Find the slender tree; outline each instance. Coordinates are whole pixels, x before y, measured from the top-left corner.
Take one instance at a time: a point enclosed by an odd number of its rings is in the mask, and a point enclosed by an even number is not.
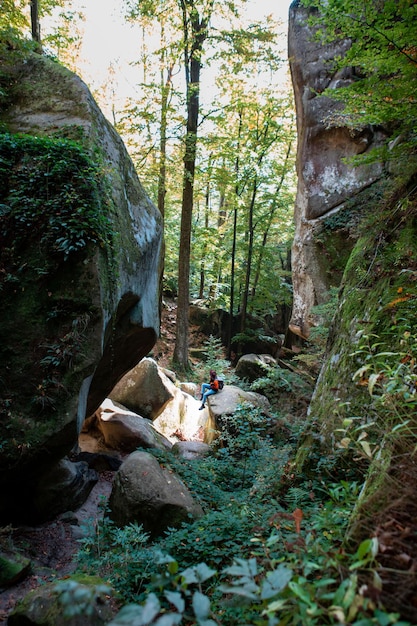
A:
[[[277,210],[280,204],[280,193],[284,184],[285,179],[289,172],[291,165],[291,156],[293,152],[293,140],[292,138],[293,132],[291,128],[288,139],[288,147],[281,173],[274,193],[271,201],[268,207],[266,224],[263,233],[261,247],[259,252],[253,284],[251,294],[252,303],[255,300],[257,288],[259,281],[269,234],[276,215]]]
[[[197,143],[197,136],[199,112],[200,78],[202,63],[203,47],[208,35],[209,24],[213,10],[214,0],[209,0],[199,12],[196,0],[179,0],[182,13],[185,75],[186,88],[187,121],[185,141],[183,188],[181,219],[179,259],[178,260],[178,289],[176,331],[176,339],[173,358],[174,363],[182,369],[188,369],[189,365],[188,357],[189,339],[188,328],[189,322],[188,318],[190,294],[190,262],[193,197]]]
[[[39,17],[39,4],[38,0],[31,0],[30,4],[31,26],[31,30],[32,38],[38,45],[40,48],[41,42],[40,26]]]
[[[204,231],[207,232],[209,227],[210,199],[211,171],[211,167],[212,155],[210,155],[209,159],[206,185],[206,189],[204,201]],[[199,299],[204,299],[205,279],[205,275],[206,259],[208,247],[207,237],[204,237],[203,243],[203,247],[200,264],[200,276],[199,295]]]
[[[172,62],[168,64],[166,60],[166,54],[164,48],[161,51],[161,99],[160,122],[159,166],[158,181],[157,204],[160,212],[163,218],[165,217],[165,208],[166,186],[167,169],[166,165],[167,157],[167,139],[168,117],[169,99],[172,86],[172,80],[174,64]],[[163,66],[167,66],[166,76],[165,78]]]
[[[232,340],[233,328],[234,306],[235,282],[236,249],[237,241],[238,212],[239,200],[241,192],[239,178],[240,180],[240,152],[242,129],[242,109],[239,109],[238,114],[238,126],[236,152],[235,165],[235,193],[233,215],[233,229],[231,262],[230,295],[229,318],[227,348],[227,355],[229,359],[231,359],[232,353]]]
[[[242,294],[240,316],[240,329],[241,333],[245,332],[246,326],[247,312],[249,296],[250,282],[252,267],[252,262],[254,242],[254,215],[255,203],[258,190],[258,179],[256,173],[251,183],[250,200],[248,210],[247,239],[247,251],[245,265],[246,269],[243,289]]]

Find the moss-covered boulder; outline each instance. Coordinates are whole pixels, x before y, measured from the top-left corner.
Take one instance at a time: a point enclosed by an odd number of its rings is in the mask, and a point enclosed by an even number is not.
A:
[[[11,555],[0,552],[0,588],[8,587],[13,585],[25,578],[29,573],[31,566],[30,560],[16,553]]]
[[[111,589],[102,582],[97,584],[93,577],[89,582],[88,577],[84,577],[84,582],[79,582],[74,579],[49,583],[30,592],[19,602],[9,616],[7,622],[9,626],[22,626],[26,625],[39,626],[104,626],[114,617],[115,611],[109,602]]]
[[[15,513],[29,520],[32,507],[31,497],[41,476],[73,448],[85,417],[92,414],[122,376],[150,351],[156,340],[159,329],[159,289],[162,241],[162,219],[142,187],[121,139],[99,110],[86,85],[75,75],[59,65],[39,55],[22,53],[21,59],[2,57],[0,83],[4,104],[0,114],[0,226],[0,285],[2,304],[0,315],[0,486],[3,496],[0,502],[0,521],[14,520]],[[25,503],[25,511],[14,511],[16,493]]]

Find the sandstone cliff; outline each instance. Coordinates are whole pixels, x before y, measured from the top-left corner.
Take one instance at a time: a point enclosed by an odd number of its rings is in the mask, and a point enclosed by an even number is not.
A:
[[[346,40],[324,46],[314,40],[314,30],[308,22],[313,10],[303,7],[297,0],[290,6],[289,21],[288,48],[296,108],[298,140],[297,163],[298,184],[295,208],[295,220],[296,228],[292,252],[294,301],[290,329],[300,337],[308,337],[312,321],[311,308],[326,301],[330,287],[339,284],[347,259],[355,239],[354,228],[371,196],[376,193],[374,183],[383,177],[382,165],[376,164],[354,167],[345,159],[367,152],[380,144],[385,137],[383,130],[366,126],[354,132],[332,121],[332,114],[341,107],[338,103],[320,95],[327,88],[333,89],[347,84],[354,79],[354,70],[339,72],[333,70],[331,60],[344,53],[349,44]]]
[[[135,365],[154,346],[159,330],[159,283],[161,267],[162,219],[142,187],[121,139],[103,116],[85,84],[75,75],[41,55],[1,59],[1,177],[0,218],[2,245],[1,268],[2,308],[0,317],[1,381],[2,389],[0,433],[2,495],[0,517],[13,518],[14,512],[44,517],[46,511],[38,511],[30,498],[40,478],[73,447],[85,417],[93,412],[125,372]]]
[[[414,529],[417,512],[414,491],[416,477],[415,444],[417,405],[417,339],[415,325],[417,305],[417,165],[415,154],[408,150],[400,168],[375,164],[354,168],[342,158],[367,152],[383,139],[383,130],[364,127],[355,134],[327,122],[338,105],[327,98],[317,97],[324,88],[352,80],[354,74],[333,75],[327,62],[342,52],[348,41],[324,48],[314,43],[308,22],[309,12],[294,1],[290,13],[290,54],[297,108],[299,140],[298,153],[298,188],[296,204],[296,235],[293,249],[294,307],[291,325],[294,332],[307,338],[311,324],[311,307],[325,300],[330,285],[340,285],[338,304],[328,340],[326,358],[310,405],[308,433],[298,451],[298,468],[314,477],[362,485],[360,498],[350,520],[350,530],[344,542],[348,549],[371,537],[378,542],[378,587],[385,609],[399,612],[402,617],[416,624],[415,583],[410,574],[412,567],[403,560],[415,552]]]

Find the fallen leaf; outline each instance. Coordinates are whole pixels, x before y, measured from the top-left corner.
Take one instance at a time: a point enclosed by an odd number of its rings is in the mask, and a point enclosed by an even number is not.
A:
[[[296,528],[296,533],[300,535],[301,529],[301,522],[303,517],[303,513],[301,509],[297,508],[298,509],[295,509],[292,515],[294,519]]]

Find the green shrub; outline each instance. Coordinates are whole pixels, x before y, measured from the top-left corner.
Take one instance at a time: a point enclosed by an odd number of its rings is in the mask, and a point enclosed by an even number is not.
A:
[[[140,525],[132,523],[123,528],[117,528],[110,519],[106,517],[98,521],[95,528],[90,528],[86,537],[80,541],[81,546],[78,556],[78,562],[80,570],[87,573],[92,572],[107,580],[112,587],[122,596],[125,601],[131,601],[138,598],[142,588],[143,581],[155,571],[156,551],[149,544],[149,536]]]
[[[252,535],[242,532],[244,525],[229,510],[224,515],[210,514],[190,528],[179,531],[158,542],[159,546],[177,550],[177,557],[153,551],[154,561],[149,560],[149,547],[144,548],[153,572],[137,599],[142,603],[125,606],[108,626],[121,626],[126,623],[165,625],[185,623],[194,623],[201,626],[254,624],[261,626],[308,624],[314,626],[349,624],[358,626],[387,625],[409,626],[408,622],[399,620],[399,614],[387,612],[368,594],[362,582],[365,573],[378,586],[378,541],[374,538],[364,540],[351,552],[342,547],[351,511],[357,499],[360,486],[346,482],[324,485],[316,491],[317,501],[305,502],[304,516],[298,529],[294,514],[282,510],[271,517],[272,523],[264,534],[252,530]],[[141,537],[135,547],[138,529],[118,530],[119,541],[113,541],[113,547],[121,547],[128,564],[137,559],[144,565],[144,559],[135,552],[142,543]],[[189,565],[183,561],[182,544],[190,539],[194,546],[194,562]],[[127,571],[118,587],[125,593],[125,586],[132,587],[132,572]],[[199,558],[211,558],[218,554],[218,564],[214,568]],[[267,512],[265,508],[252,513],[261,517]],[[229,551],[234,554],[227,563],[223,562]],[[222,554],[221,547],[222,542],[227,544]],[[195,534],[200,523],[200,535]],[[193,557],[189,551],[186,560]]]
[[[278,410],[283,404],[283,394],[287,394],[293,397],[308,399],[311,397],[314,382],[311,376],[298,372],[293,371],[276,366],[272,366],[265,365],[265,375],[255,380],[250,386],[251,390],[265,395],[271,403],[274,408]]]

